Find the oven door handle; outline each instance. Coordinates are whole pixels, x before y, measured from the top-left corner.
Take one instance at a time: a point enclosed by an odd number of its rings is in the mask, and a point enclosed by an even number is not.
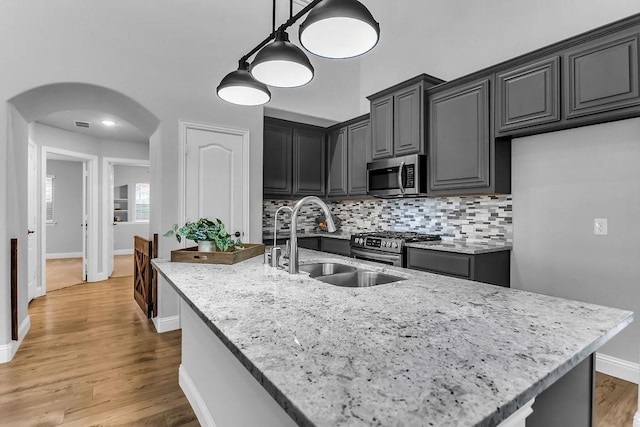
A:
[[[405,163],[403,160],[400,164],[398,174],[398,185],[401,192],[403,194],[405,193],[405,189],[403,185],[403,174]]]
[[[351,248],[351,255],[363,257],[368,259],[375,260],[383,261],[394,262],[401,258],[401,254],[390,255],[384,254],[379,254],[360,250],[355,248]]]

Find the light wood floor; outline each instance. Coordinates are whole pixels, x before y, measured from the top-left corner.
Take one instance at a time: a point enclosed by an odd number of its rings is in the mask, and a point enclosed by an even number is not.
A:
[[[197,426],[197,420],[178,384],[178,368],[181,358],[181,331],[157,334],[153,326],[133,301],[132,278],[119,278],[85,285],[74,286],[48,293],[30,304],[31,329],[13,360],[0,366],[0,425],[15,426],[50,426],[129,425],[171,426]]]
[[[180,361],[181,331],[158,334],[133,301],[132,292],[132,278],[115,278],[108,281],[70,287],[52,292],[30,303],[31,328],[13,361],[0,366],[0,426],[50,426],[129,425],[171,426],[198,426],[197,419],[178,385],[177,371]],[[630,427],[637,408],[638,386],[597,372],[596,377],[596,427]]]
[[[87,282],[83,281],[82,272],[82,258],[66,258],[64,259],[50,259],[46,260],[46,270],[47,290],[48,292]],[[118,255],[114,257],[114,270],[111,278],[126,277],[133,276],[134,273],[133,268],[134,262],[133,255]]]

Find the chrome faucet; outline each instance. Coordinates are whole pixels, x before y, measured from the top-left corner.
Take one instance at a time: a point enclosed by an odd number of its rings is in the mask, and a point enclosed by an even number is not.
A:
[[[297,219],[300,208],[309,202],[317,204],[323,211],[325,215],[327,226],[327,232],[336,232],[336,227],[332,218],[331,213],[327,205],[319,198],[315,196],[306,196],[297,202],[293,209],[291,217],[290,245],[289,262],[289,274],[298,274],[299,272],[298,252],[297,235]]]

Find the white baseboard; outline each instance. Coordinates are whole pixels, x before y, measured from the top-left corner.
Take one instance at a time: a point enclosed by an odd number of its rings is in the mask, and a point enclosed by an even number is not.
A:
[[[637,384],[639,383],[640,375],[640,364],[631,362],[600,353],[596,353],[596,371],[618,378]]]
[[[202,397],[182,364],[179,366],[179,384],[192,408],[200,424],[204,427],[216,427],[216,425],[211,414],[208,409]]]
[[[23,320],[19,326],[18,333],[18,341],[12,341],[6,344],[0,346],[0,363],[6,363],[12,360],[30,328],[30,318],[28,314]]]
[[[114,250],[114,255],[131,255],[135,252],[134,251],[133,249],[121,249],[119,250]]]
[[[179,314],[174,316],[171,316],[163,318],[157,317],[153,318],[152,320],[157,332],[162,333],[180,329],[180,318]]]
[[[76,258],[82,258],[84,253],[80,252],[68,252],[66,253],[48,253],[45,255],[47,260],[48,259],[57,259]]]

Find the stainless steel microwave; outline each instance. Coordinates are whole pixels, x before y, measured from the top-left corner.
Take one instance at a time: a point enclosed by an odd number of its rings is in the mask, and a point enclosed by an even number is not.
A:
[[[375,161],[367,164],[367,192],[370,196],[385,198],[410,197],[427,196],[427,159],[426,155],[417,155],[412,155]]]

